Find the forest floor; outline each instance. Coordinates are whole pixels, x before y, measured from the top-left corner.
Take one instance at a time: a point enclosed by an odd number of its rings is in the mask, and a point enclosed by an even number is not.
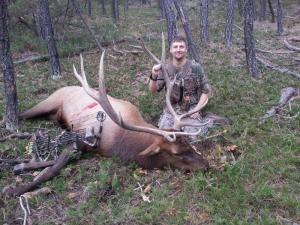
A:
[[[51,192],[29,198],[28,202],[31,213],[29,217],[33,224],[73,224],[254,224],[300,224],[300,101],[296,99],[278,115],[267,119],[264,123],[259,124],[260,118],[279,101],[281,89],[287,87],[299,88],[300,81],[294,77],[268,69],[259,63],[260,76],[256,80],[247,74],[243,48],[243,24],[241,18],[236,13],[234,33],[234,45],[229,51],[222,42],[225,17],[225,4],[221,3],[211,11],[210,42],[206,47],[199,44],[202,62],[213,88],[213,95],[205,110],[228,117],[232,123],[227,126],[215,126],[203,139],[216,134],[221,134],[198,143],[197,147],[210,162],[209,172],[187,172],[167,168],[163,170],[144,170],[133,164],[125,164],[116,158],[108,159],[93,153],[85,154],[79,159],[68,164],[57,177],[41,185],[48,188]],[[110,18],[94,16],[87,20],[101,40],[115,40],[117,44],[107,46],[107,54],[105,62],[106,85],[111,96],[130,101],[139,108],[144,118],[151,123],[156,124],[164,104],[163,93],[156,95],[150,93],[147,88],[147,81],[153,62],[143,53],[129,53],[124,50],[132,50],[132,46],[140,43],[131,37],[145,36],[146,45],[159,56],[161,49],[160,33],[165,30],[165,21],[160,19],[155,5],[143,7],[131,5],[125,21],[116,26],[110,22]],[[62,78],[56,81],[51,80],[48,62],[28,62],[15,65],[15,71],[20,111],[27,109],[44,99],[59,88],[69,85],[79,85],[73,75],[72,64],[79,65],[79,56],[71,54],[67,57],[61,58]],[[75,49],[86,48],[82,53],[84,58],[86,73],[93,86],[97,87],[97,74],[100,55],[94,46],[90,37],[83,32],[79,21],[73,18],[67,30],[60,30],[58,37],[60,55]],[[258,48],[274,52],[259,55],[291,70],[300,72],[299,62],[294,60],[300,57],[300,53],[275,54],[276,51],[287,51],[283,44],[283,38],[276,35],[276,25],[267,21],[255,22],[255,34]],[[45,46],[41,44],[29,33],[19,36],[17,32],[11,35],[13,56],[16,60],[37,54],[41,55],[46,53]],[[18,198],[0,196],[0,224],[22,224],[24,214]],[[299,36],[300,6],[288,0],[285,6],[285,37]],[[26,150],[29,140],[8,140],[0,143],[0,158],[30,158]],[[14,176],[10,167],[0,166],[0,189],[12,184],[16,184],[31,179],[34,175],[30,173]],[[40,120],[22,121],[21,130],[32,132],[40,128],[54,129],[55,125],[51,121]],[[190,5],[191,11],[190,17],[194,27],[194,36],[199,37],[198,18]],[[4,114],[4,98],[1,94],[0,114]],[[121,42],[116,40],[127,39]]]

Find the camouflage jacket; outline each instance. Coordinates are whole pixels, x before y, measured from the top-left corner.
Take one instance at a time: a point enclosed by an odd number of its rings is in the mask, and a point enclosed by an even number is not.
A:
[[[202,67],[198,63],[187,60],[186,64],[182,67],[175,67],[172,63],[168,63],[166,67],[167,72],[171,79],[174,79],[175,75],[178,75],[171,95],[171,100],[172,104],[178,105],[182,111],[188,111],[190,108],[195,106],[198,102],[202,93],[208,93],[212,90],[209,82],[206,76],[203,71]],[[163,75],[159,74],[157,83],[158,91],[162,90],[165,86]]]

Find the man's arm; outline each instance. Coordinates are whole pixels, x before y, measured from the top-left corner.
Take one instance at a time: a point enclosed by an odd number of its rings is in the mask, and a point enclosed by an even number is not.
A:
[[[161,75],[161,65],[159,64],[154,66],[153,66],[150,77],[149,88],[150,91],[152,92],[156,92],[161,90],[164,84],[164,80]]]
[[[192,110],[196,110],[198,112],[208,103],[208,100],[210,96],[210,92],[209,94],[202,93],[200,97],[199,101],[195,107],[196,108],[190,109]],[[190,116],[193,118],[197,118],[198,114],[198,113],[195,113]]]
[[[209,98],[211,95],[212,89],[211,91],[211,86],[207,77],[204,73],[204,72],[202,68],[203,67],[199,67],[199,74],[201,78],[200,85],[201,91],[202,93],[198,102],[196,106],[192,109],[190,110],[195,110],[198,112],[203,108],[205,107],[205,106],[208,102]],[[197,118],[198,114],[198,113],[195,113],[190,116],[193,118]]]

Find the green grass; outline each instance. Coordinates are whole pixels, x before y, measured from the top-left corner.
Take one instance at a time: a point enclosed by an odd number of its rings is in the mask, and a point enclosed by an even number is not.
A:
[[[236,46],[230,51],[223,47],[220,32],[224,27],[221,23],[213,23],[211,29],[212,44],[207,48],[201,48],[202,63],[213,87],[213,95],[205,110],[229,117],[233,124],[226,127],[215,127],[211,133],[227,130],[223,137],[212,139],[214,155],[219,158],[224,155],[224,146],[231,144],[238,145],[239,157],[234,165],[227,160],[221,169],[212,168],[205,174],[201,171],[190,173],[167,168],[163,170],[143,171],[134,164],[125,164],[116,158],[107,159],[93,153],[85,154],[65,167],[58,176],[42,185],[49,187],[54,191],[48,195],[42,195],[28,199],[32,213],[33,224],[181,224],[285,224],[289,221],[300,223],[300,185],[300,139],[299,135],[300,117],[294,117],[299,111],[300,105],[299,100],[295,100],[290,111],[286,107],[282,113],[284,117],[277,121],[273,118],[268,118],[264,124],[258,126],[259,118],[279,100],[280,89],[288,86],[299,87],[299,81],[285,74],[278,73],[260,66],[260,79],[254,80],[246,72],[243,52],[237,52],[240,45]],[[156,95],[148,91],[146,81],[153,62],[144,54],[135,55],[131,54],[121,55],[113,51],[111,45],[107,50],[105,61],[106,85],[111,96],[128,100],[138,107],[146,120],[156,124],[164,103],[163,93]],[[27,63],[15,66],[20,110],[24,110],[36,104],[60,87],[78,84],[73,75],[72,64],[79,68],[79,56],[61,59],[63,78],[58,81],[51,80],[48,63]],[[127,14],[127,20],[114,27],[109,17],[93,15],[88,21],[98,35],[106,41],[116,40],[125,36],[140,36],[150,33],[156,33],[158,38],[164,27],[164,22],[156,23],[155,17],[158,13],[155,6],[139,8],[135,5]],[[78,28],[71,25],[64,38],[58,39],[59,52],[68,52],[78,48],[90,48],[93,44],[92,40]],[[0,197],[0,224],[19,224],[23,215],[18,198]],[[29,33],[21,35],[16,30],[11,39],[12,43],[11,48],[15,56],[27,50],[45,53],[45,46]],[[0,158],[28,158],[25,149],[28,140],[13,140],[0,143]],[[100,55],[93,49],[83,52],[86,73],[92,86],[96,88],[99,59]],[[31,131],[39,127],[51,128],[56,127],[51,122],[35,120],[22,122],[22,130]],[[1,168],[0,177],[0,188],[17,182],[16,176],[12,176],[10,168]],[[259,30],[256,38],[265,43],[271,39],[272,46],[278,45],[279,39],[272,33]],[[160,55],[160,40],[147,40],[146,43],[156,55]],[[138,184],[152,187],[146,194],[150,198],[150,203],[143,201]],[[223,9],[216,8],[212,15],[219,22],[225,14]],[[115,45],[119,49],[130,49],[129,44],[139,44],[133,40]],[[199,32],[196,15],[191,15],[195,32]],[[242,41],[242,33],[236,32],[235,44]],[[30,180],[30,176],[19,176],[23,181]],[[243,57],[232,65],[234,57]],[[76,18],[70,21],[80,25]],[[5,112],[3,103],[0,112]],[[63,30],[58,29],[60,38]],[[283,63],[284,58],[276,58]],[[17,12],[20,8],[13,8]],[[236,22],[240,24],[240,17]]]

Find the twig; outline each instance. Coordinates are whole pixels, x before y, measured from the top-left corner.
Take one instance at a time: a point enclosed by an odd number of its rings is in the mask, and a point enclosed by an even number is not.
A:
[[[224,130],[223,131],[210,136],[205,137],[191,142],[189,143],[193,144],[204,141],[205,140],[206,140],[216,137],[221,136],[227,132],[228,131]]]

